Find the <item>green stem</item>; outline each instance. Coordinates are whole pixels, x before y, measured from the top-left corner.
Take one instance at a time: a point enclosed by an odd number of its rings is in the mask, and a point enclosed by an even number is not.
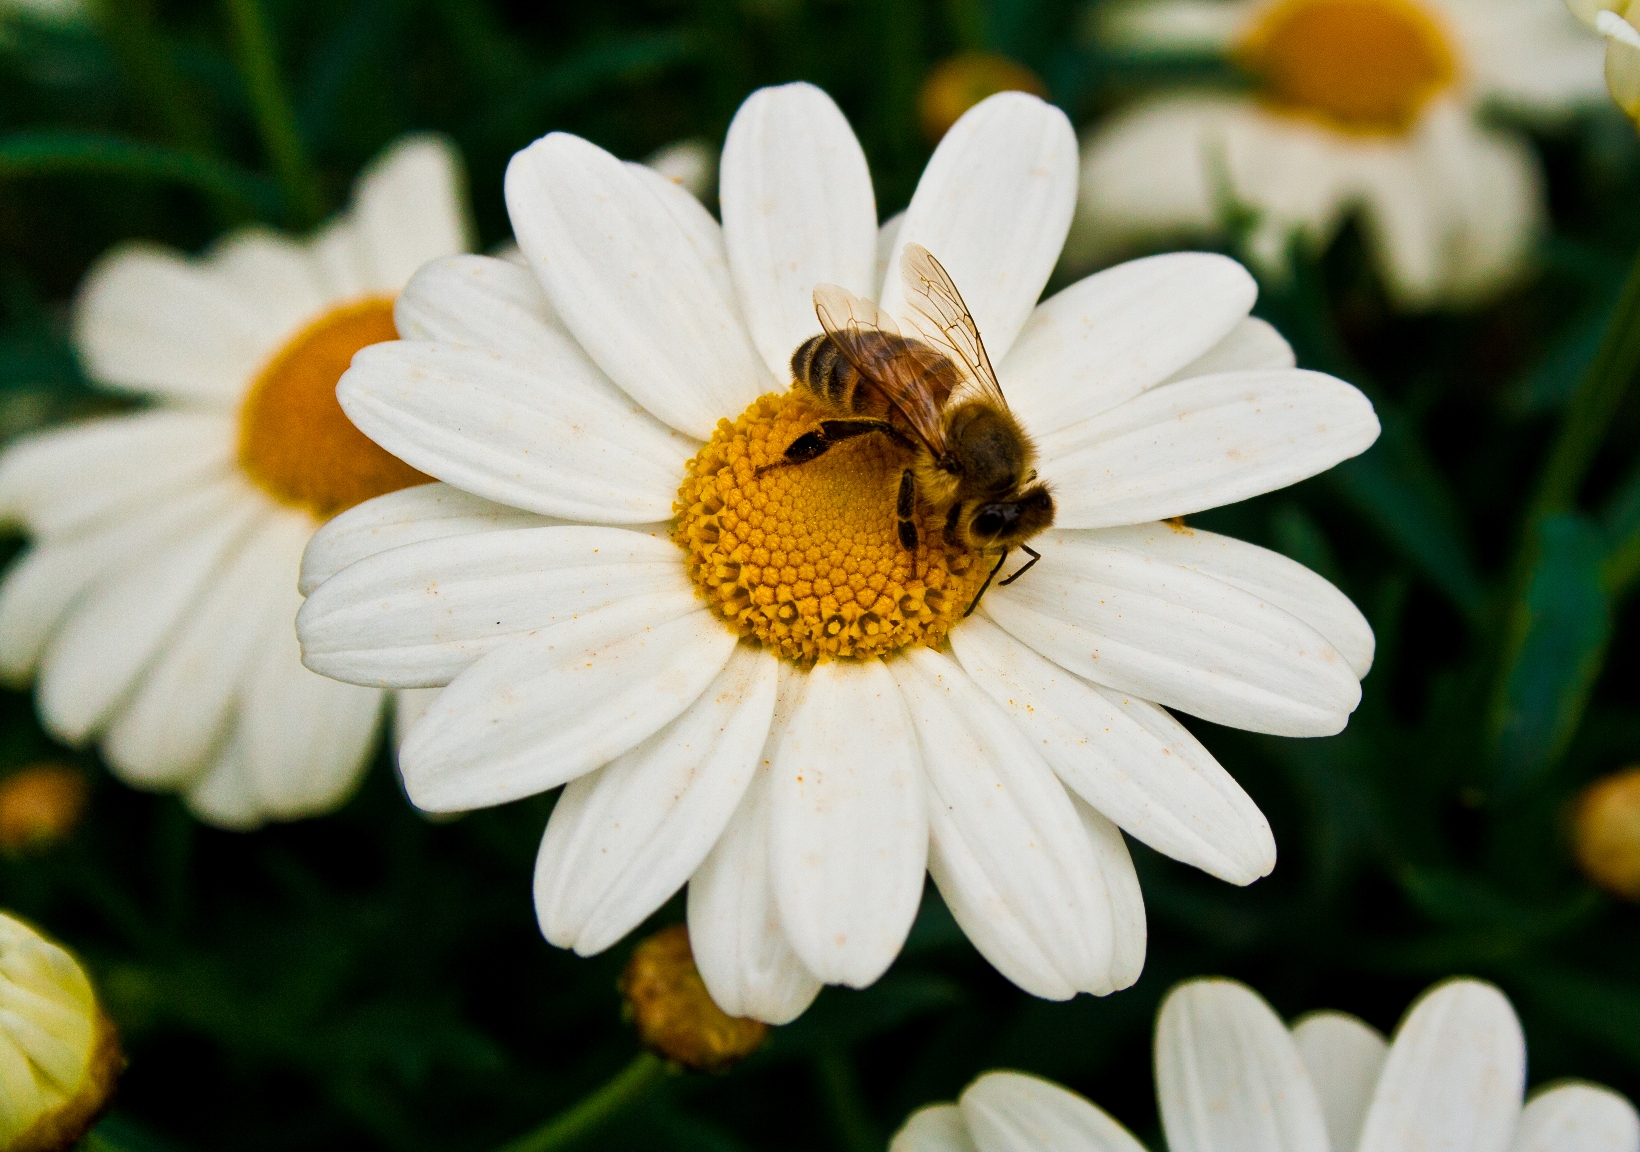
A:
[[[644,1051],[620,1072],[590,1094],[540,1127],[502,1146],[497,1152],[547,1152],[572,1146],[652,1092],[669,1074],[669,1064],[660,1057]]]
[[[272,214],[279,205],[278,189],[262,178],[223,161],[191,151],[95,133],[71,131],[29,131],[0,136],[0,179],[67,173],[122,176],[169,181],[193,187],[242,216],[248,208],[259,214]]]
[[[285,194],[295,224],[310,227],[321,219],[325,211],[319,184],[298,129],[294,111],[280,77],[271,37],[259,0],[226,0],[239,63],[263,143]]]
[[[1552,512],[1571,508],[1616,411],[1640,367],[1640,254],[1638,252],[1590,370],[1573,398],[1541,474],[1528,513],[1528,526]]]

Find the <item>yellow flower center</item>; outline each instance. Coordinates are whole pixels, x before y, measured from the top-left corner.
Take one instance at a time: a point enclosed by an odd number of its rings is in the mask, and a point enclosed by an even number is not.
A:
[[[1237,61],[1260,78],[1264,101],[1278,110],[1309,116],[1346,131],[1372,134],[1401,133],[1409,129],[1430,98],[1455,81],[1459,67],[1448,36],[1429,13],[1411,0],[1283,0],[1267,11],[1237,47]]]
[[[788,445],[827,416],[804,393],[796,390],[760,397],[732,424],[725,419],[690,464],[678,495],[675,540],[687,551],[689,574],[730,627],[795,661],[880,656],[911,643],[938,646],[966,609],[984,579],[986,566],[972,549],[944,544],[941,524],[930,524],[922,508],[915,513],[919,545],[914,555],[900,544],[895,508],[898,485],[911,455],[882,435],[871,434],[844,441],[807,463],[756,470],[781,461]]]
[[[918,94],[918,115],[924,135],[932,142],[938,142],[955,122],[972,107],[994,94],[1007,91],[1024,91],[1046,99],[1049,94],[1043,81],[1023,65],[1005,56],[979,52],[966,52],[947,59],[934,67],[925,80]]]
[[[371,344],[396,340],[392,297],[372,297],[333,308],[300,331],[272,358],[248,392],[240,413],[239,462],[254,481],[280,503],[305,509],[325,519],[368,499],[430,480],[371,441],[350,422],[335,396],[336,385],[357,351]]]

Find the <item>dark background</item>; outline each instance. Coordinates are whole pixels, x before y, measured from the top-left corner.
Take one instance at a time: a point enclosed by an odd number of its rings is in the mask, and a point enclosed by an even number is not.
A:
[[[909,1111],[1000,1065],[1040,1072],[1085,1093],[1160,1148],[1148,1051],[1157,1000],[1179,978],[1224,973],[1250,982],[1284,1014],[1341,1007],[1388,1031],[1422,987],[1461,972],[1500,983],[1526,1023],[1532,1084],[1577,1074],[1640,1098],[1640,909],[1605,897],[1577,874],[1568,851],[1568,804],[1583,784],[1640,758],[1629,562],[1640,520],[1640,402],[1621,404],[1575,505],[1529,526],[1522,515],[1640,240],[1640,141],[1614,109],[1599,109],[1535,141],[1546,163],[1555,222],[1533,277],[1482,311],[1406,319],[1390,311],[1353,226],[1319,259],[1301,255],[1291,281],[1265,285],[1259,308],[1297,347],[1301,364],[1344,375],[1373,397],[1386,431],[1370,453],[1306,484],[1191,520],[1283,551],[1336,581],[1372,619],[1380,651],[1349,729],[1331,740],[1281,740],[1188,722],[1268,814],[1282,854],[1273,876],[1238,890],[1133,846],[1150,920],[1149,960],[1135,990],[1056,1005],[1026,997],[979,959],[930,890],[912,939],[888,976],[866,992],[831,990],[755,1057],[722,1077],[682,1076],[587,1147],[740,1150],[877,1149]],[[132,1056],[104,1141],[132,1149],[487,1149],[539,1123],[621,1069],[636,1049],[614,985],[630,944],[585,961],[545,945],[533,923],[529,875],[551,796],[435,826],[403,802],[384,757],[341,815],[241,836],[198,827],[174,799],[137,794],[40,734],[27,695],[0,695],[0,774],[47,757],[79,763],[94,782],[89,815],[70,841],[47,853],[0,861],[0,905],[33,919],[86,959]],[[884,219],[905,205],[932,145],[917,128],[916,92],[931,65],[965,47],[1004,51],[1034,68],[1079,127],[1172,75],[1236,82],[1207,63],[1175,69],[1101,55],[1085,37],[1086,9],[1049,0],[719,0],[540,5],[461,0],[270,0],[266,11],[300,128],[334,210],[361,164],[403,130],[445,130],[464,150],[483,244],[507,238],[500,182],[509,154],[548,130],[567,129],[631,159],[687,135],[718,141],[739,102],[758,85],[807,78],[836,97],[866,146]],[[115,405],[88,388],[67,338],[66,304],[90,260],[116,240],[145,236],[195,251],[233,223],[307,224],[270,174],[235,58],[227,10],[211,3],[101,0],[80,25],[0,15],[0,434]],[[228,175],[234,195],[201,194],[198,164]],[[653,925],[683,918],[676,899]]]

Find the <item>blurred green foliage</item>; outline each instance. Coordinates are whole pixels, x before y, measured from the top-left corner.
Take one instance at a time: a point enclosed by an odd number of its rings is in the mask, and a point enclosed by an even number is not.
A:
[[[1149,961],[1138,988],[1107,998],[1041,1003],[1005,983],[970,948],[931,889],[903,958],[867,992],[833,991],[730,1075],[677,1077],[587,1147],[707,1150],[877,1148],[909,1111],[999,1064],[1040,1072],[1085,1092],[1160,1147],[1149,1070],[1150,1025],[1160,995],[1178,978],[1222,972],[1248,980],[1285,1013],[1339,1006],[1388,1030],[1418,989],[1454,972],[1497,980],[1526,1021],[1533,1083],[1567,1074],[1602,1080],[1640,1099],[1640,910],[1599,895],[1571,867],[1564,812],[1580,785],[1640,757],[1640,703],[1630,662],[1640,631],[1628,594],[1640,573],[1640,403],[1604,338],[1640,235],[1640,142],[1613,112],[1534,138],[1546,162],[1555,223],[1533,280],[1479,313],[1405,318],[1389,310],[1354,228],[1260,298],[1305,365],[1341,374],[1370,393],[1385,429],[1371,452],[1299,487],[1197,518],[1202,525],[1282,550],[1337,582],[1371,617],[1380,646],[1360,710],[1338,738],[1279,740],[1189,722],[1270,816],[1283,855],[1274,876],[1234,889],[1134,846],[1150,919]],[[831,91],[861,133],[885,217],[905,205],[931,145],[916,132],[917,86],[932,63],[963,47],[1002,50],[1035,68],[1080,126],[1162,76],[1152,63],[1103,57],[1084,40],[1085,12],[1058,0],[626,0],[596,5],[507,5],[490,0],[94,1],[80,23],[50,23],[0,7],[0,435],[109,406],[82,380],[66,330],[66,303],[90,260],[115,240],[144,236],[194,250],[231,225],[258,219],[295,227],[338,205],[359,165],[405,129],[439,128],[462,146],[484,244],[507,237],[500,182],[508,155],[546,130],[569,129],[630,158],[687,135],[719,139],[740,100],[759,84],[804,78]],[[533,924],[528,877],[551,797],[432,825],[403,802],[385,757],[340,816],[239,837],[197,827],[175,801],[127,791],[82,755],[98,781],[89,818],[72,842],[44,856],[0,862],[0,904],[33,918],[88,959],[133,1057],[117,1106],[90,1143],[104,1149],[486,1149],[535,1126],[625,1067],[635,1050],[614,986],[627,946],[586,961],[548,947]],[[0,697],[0,772],[51,753],[25,694]],[[278,68],[262,76],[237,66],[260,35]],[[271,81],[282,93],[272,116],[248,94]],[[312,159],[318,180],[304,189],[291,155]],[[682,918],[675,900],[654,923]]]

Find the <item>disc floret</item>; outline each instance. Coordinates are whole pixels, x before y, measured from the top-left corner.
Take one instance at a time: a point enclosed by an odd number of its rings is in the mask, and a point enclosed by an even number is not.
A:
[[[911,643],[937,647],[968,606],[983,580],[985,567],[972,549],[945,543],[940,526],[918,510],[919,547],[910,553],[899,542],[894,504],[897,483],[911,458],[908,450],[875,433],[838,444],[820,457],[800,465],[780,465],[785,447],[828,415],[797,390],[762,396],[734,421],[721,420],[711,439],[688,464],[675,508],[679,520],[673,537],[687,553],[688,573],[715,610],[734,630],[797,662],[881,656]]]

